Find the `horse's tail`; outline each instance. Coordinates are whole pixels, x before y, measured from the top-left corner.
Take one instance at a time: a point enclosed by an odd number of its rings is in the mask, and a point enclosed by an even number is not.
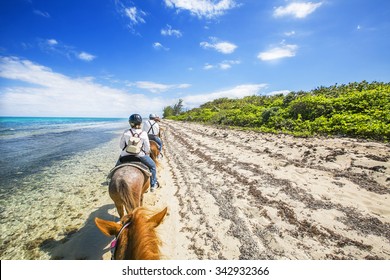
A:
[[[117,189],[121,199],[123,202],[127,211],[131,210],[139,206],[139,204],[136,200],[135,197],[137,197],[136,190],[135,188],[131,188],[130,184],[125,179],[121,178]]]
[[[157,157],[154,153],[151,153],[150,155],[152,159],[155,163],[157,168],[161,166],[160,165],[159,161]]]

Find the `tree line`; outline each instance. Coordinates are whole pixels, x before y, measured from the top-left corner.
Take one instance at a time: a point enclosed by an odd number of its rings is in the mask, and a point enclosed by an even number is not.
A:
[[[163,117],[166,118],[173,117],[178,115],[183,112],[183,100],[181,99],[179,99],[178,103],[177,103],[172,106],[168,106],[163,108]]]
[[[291,92],[285,95],[281,94],[270,96],[258,95],[248,96],[240,99],[220,98],[204,104],[198,107],[184,112],[182,99],[172,107],[164,107],[164,117],[175,120],[200,122],[219,125],[238,127],[272,133],[285,133],[300,136],[329,135],[344,136],[383,141],[387,142],[390,138],[390,83],[364,81],[326,87],[321,86],[310,91],[303,91]]]

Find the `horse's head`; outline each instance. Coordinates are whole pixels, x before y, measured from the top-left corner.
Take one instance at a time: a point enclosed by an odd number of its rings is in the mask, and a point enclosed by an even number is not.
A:
[[[132,213],[122,217],[121,223],[103,220],[96,217],[95,222],[98,228],[106,235],[115,237],[111,244],[112,259],[123,260],[127,259],[140,260],[159,259],[160,257],[159,247],[161,242],[157,236],[155,229],[162,221],[167,212],[167,207],[160,212],[151,216],[147,214],[147,210],[140,207],[135,209],[134,209]]]

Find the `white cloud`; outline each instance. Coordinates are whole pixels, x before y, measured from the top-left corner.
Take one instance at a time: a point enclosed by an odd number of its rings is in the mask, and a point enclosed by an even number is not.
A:
[[[91,61],[95,59],[97,57],[95,56],[85,52],[81,52],[80,54],[79,52],[78,58],[85,61]]]
[[[50,14],[49,13],[38,10],[34,10],[33,12],[37,15],[47,18],[50,18]]]
[[[213,65],[208,63],[207,62],[203,68],[204,70],[217,69],[226,70],[230,69],[233,65],[236,65],[241,63],[241,61],[237,60],[225,60],[220,63],[215,65]]]
[[[203,68],[205,70],[209,70],[214,68],[215,66],[208,63],[207,62]]]
[[[230,69],[232,67],[231,64],[227,63],[221,63],[219,64],[220,68],[220,69],[225,70]]]
[[[237,47],[235,44],[225,41],[221,41],[218,39],[214,37],[210,37],[211,42],[201,42],[200,45],[202,48],[207,49],[214,49],[219,52],[225,54],[229,54],[234,52]]]
[[[129,29],[132,33],[136,33],[134,27],[137,25],[146,23],[145,19],[144,19],[147,15],[147,13],[142,10],[141,10],[134,6],[127,6],[123,4],[121,0],[115,0],[116,9],[119,14],[126,19],[126,24]]]
[[[97,83],[93,77],[73,78],[53,71],[48,67],[15,57],[0,57],[0,77],[20,82],[20,85],[0,87],[0,109],[3,116],[63,116],[86,117],[126,117],[134,111],[146,116],[151,112],[161,114],[164,107],[173,105],[178,100],[154,96],[132,93],[119,89],[113,88]],[[182,96],[186,107],[195,107],[218,98],[240,98],[257,94],[268,85],[265,84],[244,84],[227,89],[203,94]],[[138,81],[135,85],[150,91],[154,90],[160,92],[176,89],[189,88],[190,84],[160,84],[152,82]]]
[[[268,61],[276,60],[288,57],[294,57],[299,46],[295,45],[286,45],[282,44],[280,47],[276,47],[271,49],[267,51],[261,52],[258,55],[259,60]]]
[[[222,0],[218,1],[214,0],[164,0],[167,7],[171,8],[175,8],[179,11],[184,10],[188,11],[192,14],[200,18],[204,17],[207,18],[213,18],[224,14],[228,10],[234,8],[238,6],[235,2],[235,0]]]
[[[138,81],[133,84],[138,88],[147,90],[153,93],[158,93],[165,92],[169,90],[178,89],[182,89],[187,88],[191,86],[190,84],[175,84],[171,85],[167,84],[162,84],[149,81]]]
[[[16,86],[0,87],[0,106],[1,114],[7,116],[55,116],[126,117],[133,112],[137,112],[143,115],[147,115],[151,112],[161,112],[163,107],[170,105],[173,101],[160,98],[147,96],[140,94],[133,94],[126,91],[108,87],[95,82],[93,77],[79,78],[73,78],[59,73],[53,72],[50,68],[25,60],[15,57],[0,57],[0,77],[22,83]],[[24,83],[32,84],[30,86]]]
[[[275,8],[274,13],[274,17],[292,16],[296,18],[304,18],[315,11],[318,8],[322,5],[322,2],[317,3],[307,2],[294,2],[286,6],[282,6]]]
[[[228,98],[242,98],[246,96],[250,96],[258,94],[260,90],[265,88],[268,86],[265,84],[246,84],[240,85],[234,87],[230,89],[223,90],[205,94],[183,96],[182,98],[184,102],[187,107],[192,108],[197,107],[205,103],[216,99],[225,97]]]
[[[286,95],[292,91],[289,90],[277,90],[279,91],[274,91],[266,93],[263,94],[266,95],[271,96],[273,95],[277,95],[281,94]]]
[[[81,52],[77,51],[75,47],[67,45],[64,44],[59,42],[55,39],[48,39],[44,40],[40,39],[39,41],[38,39],[38,45],[41,50],[45,52],[54,53],[62,55],[68,58],[68,59],[72,59],[76,58],[81,60],[84,61],[90,61],[95,60],[96,56],[89,53],[83,51]]]
[[[133,25],[134,24],[145,23],[145,21],[143,17],[147,14],[141,10],[138,10],[137,7],[128,7],[123,10],[126,17],[129,18]]]
[[[356,26],[356,31],[359,31],[357,32],[362,31],[369,32],[376,31],[377,29],[373,27],[365,26],[359,24],[359,25]]]
[[[162,43],[156,42],[154,43],[153,44],[153,48],[157,50],[163,50],[167,51],[170,49],[165,47],[161,44]]]
[[[47,42],[47,44],[52,46],[57,45],[58,45],[58,41],[54,39],[48,39]]]
[[[166,36],[173,36],[178,37],[178,38],[182,36],[182,34],[180,30],[171,29],[173,28],[169,25],[167,25],[166,28],[161,30],[161,35]]]
[[[191,87],[191,84],[178,84],[180,85],[176,85],[176,87],[182,89]]]
[[[296,33],[295,31],[291,31],[289,32],[285,32],[284,35],[288,37],[294,36]]]
[[[57,53],[64,54],[67,52],[64,50],[68,48],[63,46],[55,39],[38,39],[38,46],[42,51],[47,52],[53,52]]]

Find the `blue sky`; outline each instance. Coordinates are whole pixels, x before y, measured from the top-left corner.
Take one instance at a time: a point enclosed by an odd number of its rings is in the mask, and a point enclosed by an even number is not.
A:
[[[44,0],[0,0],[0,116],[54,116],[127,117],[134,112],[146,116],[153,112],[161,115],[164,106],[173,105],[183,98],[185,107],[189,109],[220,97],[238,98],[256,94],[266,95],[289,91],[310,90],[320,86],[327,86],[363,80],[389,82],[390,70],[390,1],[386,0],[208,0]]]

